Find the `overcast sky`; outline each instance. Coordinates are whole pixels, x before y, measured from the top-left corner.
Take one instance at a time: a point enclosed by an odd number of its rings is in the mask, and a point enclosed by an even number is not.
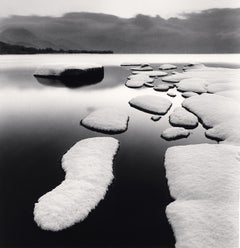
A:
[[[235,8],[240,7],[240,0],[0,0],[0,17],[3,17],[11,15],[43,15],[60,16],[65,13],[70,12],[100,12],[125,17],[132,17],[139,13],[154,16],[158,14],[164,18],[168,18],[184,12],[189,12],[198,11],[211,8]]]

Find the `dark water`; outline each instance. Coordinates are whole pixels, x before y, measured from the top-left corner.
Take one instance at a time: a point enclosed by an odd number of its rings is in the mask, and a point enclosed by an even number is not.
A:
[[[39,82],[32,76],[33,68],[18,69],[12,68],[1,70],[0,79],[0,148],[0,194],[1,198],[0,211],[0,247],[130,247],[156,247],[173,248],[175,242],[173,234],[165,215],[165,208],[172,200],[168,190],[163,162],[166,149],[171,146],[206,142],[215,143],[205,137],[203,127],[199,125],[188,138],[175,141],[165,141],[160,137],[161,133],[165,128],[170,126],[168,119],[169,114],[175,107],[181,104],[182,98],[179,92],[176,98],[169,97],[173,102],[173,108],[160,121],[154,122],[150,119],[152,115],[131,108],[127,101],[137,94],[149,94],[166,95],[166,93],[155,92],[151,89],[147,88],[136,90],[125,87],[124,83],[130,71],[126,68],[112,67],[106,67],[104,79],[101,83],[76,89],[70,89],[61,86],[55,87]],[[115,178],[106,196],[84,221],[70,228],[56,233],[41,230],[33,220],[33,208],[39,197],[57,186],[64,178],[64,174],[61,168],[61,157],[77,141],[86,138],[105,135],[91,131],[79,125],[80,120],[88,113],[100,106],[117,106],[126,110],[130,117],[128,131],[122,134],[114,135],[120,142],[120,149],[114,161],[114,174]]]

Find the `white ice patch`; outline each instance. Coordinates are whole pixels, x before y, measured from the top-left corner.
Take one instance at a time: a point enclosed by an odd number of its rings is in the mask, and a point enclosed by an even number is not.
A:
[[[197,93],[203,93],[207,92],[206,85],[207,87],[207,83],[208,84],[206,80],[198,78],[191,78],[187,79],[184,79],[182,80],[176,85],[178,90],[183,92],[185,91],[189,92],[189,91]]]
[[[88,216],[89,212],[97,206],[100,200],[104,199],[107,190],[113,179],[112,166],[114,157],[117,152],[119,145],[118,141],[116,139],[109,137],[101,137],[95,138],[85,139],[75,144],[62,158],[62,167],[66,174],[65,179],[61,184],[51,191],[40,197],[34,208],[34,219],[39,227],[45,230],[58,231],[69,227],[83,220]]]
[[[193,128],[197,126],[198,124],[198,118],[193,114],[186,110],[186,109],[180,107],[175,109],[174,109],[173,113],[169,116],[169,122],[174,126],[179,126]]]
[[[172,104],[170,100],[169,99],[158,96],[150,95],[140,95],[142,96],[138,96],[131,99],[129,103],[131,106],[143,111],[148,112],[154,114],[166,114],[171,107]]]
[[[240,109],[240,104],[234,100],[231,99],[223,96],[212,94],[206,94],[205,92],[205,94],[188,98],[183,101],[182,105],[190,111],[197,115],[203,122],[206,126],[211,127],[212,127],[225,121],[228,120],[239,117]]]
[[[173,140],[177,139],[184,138],[188,137],[190,135],[190,131],[185,129],[186,128],[178,127],[170,127],[172,128],[168,128],[163,131],[161,136],[165,139],[168,140]]]
[[[102,71],[103,69],[104,68],[100,65],[96,64],[75,64],[77,63],[71,64],[66,64],[63,63],[59,64],[53,64],[45,65],[37,69],[34,74],[36,76],[50,76],[59,77],[64,73],[68,71],[73,71],[73,75],[75,75],[75,72],[78,71],[86,71],[84,72],[95,70],[99,71],[98,70]],[[69,74],[70,76],[70,73]]]
[[[158,68],[161,70],[168,70],[175,69],[178,67],[176,65],[170,64],[163,64]]]
[[[110,107],[106,108],[102,108],[95,111],[91,113],[82,120],[81,123],[84,126],[90,129],[91,129],[102,132],[118,133],[123,132],[127,130],[129,116],[123,111],[119,109],[115,108],[111,108]]]
[[[136,75],[132,75],[128,77],[128,80],[125,85],[130,88],[140,88],[146,83],[153,83],[154,79],[149,77],[148,75],[144,74],[138,74]]]
[[[230,202],[217,202],[204,200],[198,201],[191,200],[193,201],[175,201],[167,206],[166,213],[170,223],[173,227],[176,240],[175,248],[239,248],[238,237],[239,233],[238,228],[238,204]],[[222,186],[221,184],[219,191]]]
[[[162,71],[134,71],[131,73],[136,74],[143,74],[147,75],[151,77],[162,77],[167,75],[169,73]]]
[[[206,131],[206,136],[211,138],[213,139],[220,140],[222,144],[223,143],[227,143],[231,144],[240,145],[240,134],[239,130],[240,124],[240,115],[239,118],[237,118],[231,119],[221,123]]]
[[[182,97],[187,98],[198,95],[197,93],[193,92],[183,92],[182,95]]]
[[[238,201],[240,168],[240,147],[231,145],[219,144],[198,144],[196,145],[176,146],[168,149],[165,155],[165,160],[166,174],[170,191],[172,197],[178,200],[187,200],[208,199],[226,201]]]

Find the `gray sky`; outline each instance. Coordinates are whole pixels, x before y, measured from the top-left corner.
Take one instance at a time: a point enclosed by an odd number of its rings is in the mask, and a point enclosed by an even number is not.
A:
[[[59,16],[67,12],[100,12],[125,17],[131,17],[139,13],[154,16],[157,14],[165,18],[171,17],[183,12],[193,12],[211,8],[235,8],[240,7],[240,0],[0,0],[0,17],[4,17],[10,15],[48,15]]]

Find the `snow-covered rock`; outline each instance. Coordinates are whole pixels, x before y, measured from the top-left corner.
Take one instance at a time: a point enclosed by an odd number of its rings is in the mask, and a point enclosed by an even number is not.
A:
[[[83,126],[93,130],[105,133],[120,133],[126,131],[127,129],[129,117],[125,112],[119,109],[115,108],[107,107],[109,108],[102,108],[95,111],[91,113],[82,120],[81,123]]]
[[[211,93],[214,93],[223,91],[236,90],[240,90],[240,79],[239,82],[234,82],[230,83],[232,82],[224,83],[213,83],[207,86],[207,91]]]
[[[165,160],[166,174],[170,191],[172,197],[178,200],[187,200],[208,199],[224,201],[238,201],[240,168],[240,147],[231,145],[219,144],[198,144],[196,145],[192,145],[169,147],[165,155]]]
[[[207,92],[206,85],[207,87],[207,83],[208,84],[206,80],[198,78],[187,78],[189,79],[184,79],[180,81],[177,85],[177,89],[182,92],[186,91],[188,92],[203,93]]]
[[[240,103],[240,90],[228,90],[224,91],[216,92],[215,94],[227,97],[232,99]]]
[[[169,122],[174,126],[186,127],[191,128],[195,128],[198,124],[198,119],[196,116],[185,109],[181,107],[178,107],[177,109],[176,107],[169,117]]]
[[[168,128],[163,131],[161,135],[162,137],[163,138],[167,140],[174,140],[188,137],[190,135],[190,131],[185,129],[186,128],[178,127],[170,127],[172,128]]]
[[[175,201],[167,206],[166,213],[170,223],[173,227],[176,242],[175,247],[178,248],[224,248],[228,247],[235,248],[239,248],[238,235],[239,237],[238,224],[238,204],[230,202],[217,202],[204,200],[198,201],[190,200],[192,201]]]
[[[143,111],[154,114],[166,114],[171,107],[172,104],[170,100],[166,98],[158,96],[152,95],[142,95],[132,98],[129,102],[129,103],[131,106]]]
[[[207,127],[212,127],[225,121],[228,120],[239,117],[240,109],[240,104],[234,100],[230,98],[218,95],[212,94],[205,94],[207,93],[200,95],[191,97],[184,100],[182,104],[185,108],[197,115]]]
[[[153,68],[150,66],[149,66],[141,65],[143,66],[131,68],[132,71],[153,71]]]
[[[161,116],[153,116],[152,115],[151,120],[155,121],[159,121],[161,118]]]
[[[182,97],[187,98],[198,95],[197,93],[193,92],[183,92],[182,95]]]
[[[151,83],[146,82],[145,81],[144,86],[152,88],[153,87],[155,86]]]
[[[97,137],[83,140],[75,144],[62,158],[62,167],[66,174],[65,179],[61,184],[51,191],[40,197],[34,208],[34,219],[38,226],[45,230],[58,231],[69,227],[83,220],[88,216],[89,212],[97,206],[100,200],[104,199],[107,190],[113,179],[112,167],[113,159],[118,150],[119,144],[116,139],[109,137]]]
[[[149,77],[148,75],[144,74],[138,74],[136,75],[132,75],[128,77],[128,80],[125,85],[130,88],[140,88],[146,83],[153,83],[154,79]]]
[[[159,83],[158,85],[154,86],[154,90],[159,91],[168,91],[169,89],[174,87],[174,85],[169,83]]]
[[[167,75],[169,73],[162,71],[158,71],[155,70],[151,71],[132,71],[133,74],[145,74],[151,77],[162,77]]]
[[[172,91],[168,91],[167,94],[168,96],[172,97],[176,97],[176,92]]]
[[[96,64],[67,64],[62,63],[58,64],[53,64],[45,65],[39,68],[35,71],[34,76],[38,77],[55,78],[66,79],[64,78],[78,79],[81,81],[91,81],[95,80],[102,79],[104,74],[104,70],[103,66]]]
[[[170,64],[163,64],[158,68],[161,70],[168,70],[175,69],[178,67],[176,65]]]

